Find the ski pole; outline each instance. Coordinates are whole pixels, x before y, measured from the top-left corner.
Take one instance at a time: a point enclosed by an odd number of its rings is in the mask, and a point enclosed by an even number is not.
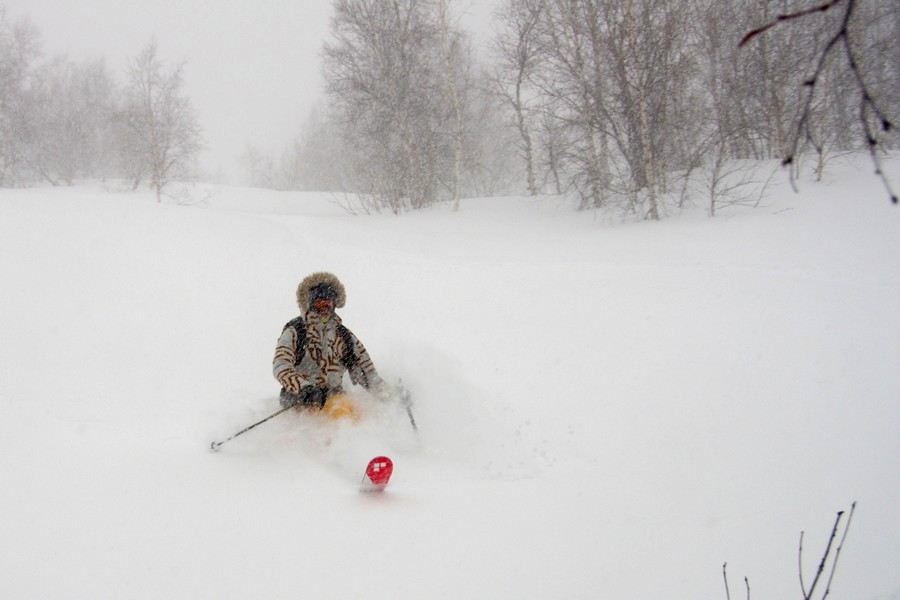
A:
[[[418,434],[418,429],[411,408],[412,403],[411,394],[408,389],[403,386],[402,379],[398,381],[398,390],[400,394],[400,401],[406,410],[409,420],[414,431]]]
[[[418,430],[418,429],[413,415],[411,409],[411,407],[408,403],[406,406],[406,411],[413,429],[417,434]]]
[[[211,444],[211,451],[217,451],[220,446],[231,440],[256,427],[292,408],[292,406],[288,406],[283,408],[263,419],[239,431],[230,437],[220,442],[213,441]]]

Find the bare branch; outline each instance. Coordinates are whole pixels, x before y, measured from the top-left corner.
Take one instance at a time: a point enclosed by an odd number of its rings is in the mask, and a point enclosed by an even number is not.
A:
[[[726,593],[726,600],[731,600],[729,587],[727,575],[727,562],[723,564],[723,575]]]
[[[836,518],[829,541],[821,559],[816,575],[804,600],[810,600],[818,584],[820,578],[825,568],[835,538],[839,527],[840,522],[845,511],[839,511]]]
[[[854,501],[851,506],[851,508],[843,533],[841,540],[836,550],[834,559],[824,595],[822,596],[822,600],[825,600],[829,594],[840,554],[847,536],[854,512],[855,512],[856,502]]]
[[[745,35],[739,43],[739,47],[743,46],[755,37],[784,22],[800,18],[820,12],[826,12],[833,7],[844,0],[831,0],[820,5],[792,13],[782,14],[758,28],[753,30]]]
[[[875,173],[882,181],[893,204],[898,204],[898,198],[882,169],[878,149],[879,144],[878,135],[872,128],[872,115],[880,124],[881,130],[886,133],[892,130],[894,126],[887,114],[878,104],[862,75],[849,35],[849,25],[858,0],[830,0],[822,4],[804,10],[782,15],[747,34],[739,43],[739,47],[744,46],[749,40],[781,23],[805,17],[817,13],[823,13],[840,4],[846,3],[838,31],[830,38],[821,51],[813,75],[802,83],[807,91],[794,134],[790,150],[782,161],[783,166],[790,166],[796,161],[801,135],[815,146],[810,129],[810,122],[812,115],[812,104],[817,92],[817,85],[832,52],[836,47],[841,46],[845,52],[847,64],[853,74],[860,96],[860,111],[859,120],[864,133],[865,142],[875,167]],[[791,180],[793,186],[794,181],[792,173]]]
[[[798,569],[800,581],[801,588],[804,598],[808,597],[807,591],[803,577],[803,565],[802,561],[803,547],[804,532],[801,530],[800,537],[798,557]]]

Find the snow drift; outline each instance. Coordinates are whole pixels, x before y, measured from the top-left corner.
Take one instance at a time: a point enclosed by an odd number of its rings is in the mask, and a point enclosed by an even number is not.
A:
[[[657,223],[609,225],[549,197],[464,200],[460,213],[440,209],[402,216],[350,216],[322,195],[218,187],[193,190],[207,201],[198,206],[158,205],[149,194],[118,193],[88,182],[71,189],[0,190],[0,594],[10,598],[524,598],[724,599],[721,567],[726,560],[734,586],[747,575],[756,598],[799,598],[798,535],[805,530],[804,569],[814,572],[837,511],[859,501],[831,597],[880,600],[900,598],[900,462],[900,316],[900,216],[864,163],[841,167],[826,184],[802,182],[799,195],[781,180],[762,209],[725,211],[713,220],[691,212]],[[372,416],[364,425],[324,431],[302,415],[285,414],[211,453],[208,445],[278,409],[269,363],[281,326],[295,314],[293,291],[301,277],[317,269],[335,272],[348,288],[344,322],[363,340],[385,378],[404,381],[416,400],[417,439],[401,411],[360,396]],[[366,459],[384,451],[395,459],[394,477],[387,493],[373,498],[355,492]]]

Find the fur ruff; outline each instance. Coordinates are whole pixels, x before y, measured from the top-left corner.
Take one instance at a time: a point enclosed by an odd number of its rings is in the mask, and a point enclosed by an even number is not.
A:
[[[308,276],[299,284],[296,294],[298,306],[300,307],[302,314],[306,314],[309,310],[309,294],[311,289],[320,284],[326,284],[333,288],[337,294],[335,302],[335,308],[344,308],[346,300],[346,292],[344,286],[334,274],[327,272],[317,272]]]

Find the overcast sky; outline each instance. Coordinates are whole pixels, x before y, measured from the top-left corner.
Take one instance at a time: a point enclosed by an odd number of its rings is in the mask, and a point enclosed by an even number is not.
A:
[[[298,134],[300,127],[321,96],[322,83],[320,50],[328,34],[331,0],[0,0],[13,20],[27,16],[40,33],[45,58],[61,54],[75,61],[103,57],[119,82],[123,82],[126,61],[140,52],[155,35],[161,57],[168,62],[187,61],[185,72],[187,90],[199,114],[208,148],[202,160],[210,174],[221,173],[236,183],[242,176],[228,177],[228,173],[237,169],[236,160],[248,143],[273,156],[279,155]],[[494,0],[457,0],[457,10],[463,13],[463,25],[483,37]]]

